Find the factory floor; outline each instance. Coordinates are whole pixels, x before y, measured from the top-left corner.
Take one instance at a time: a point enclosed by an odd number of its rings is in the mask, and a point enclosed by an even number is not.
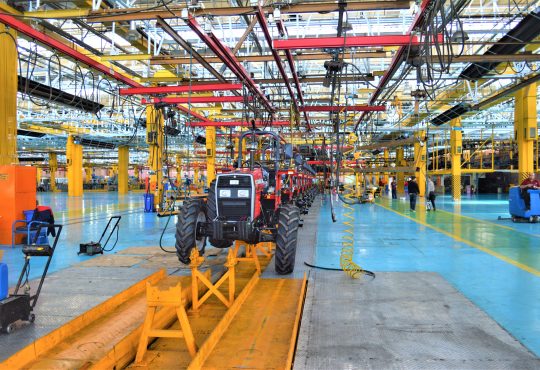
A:
[[[333,202],[338,222],[332,223],[329,197],[318,197],[300,233],[294,279],[308,273],[308,287],[294,365],[298,369],[379,368],[497,368],[520,369],[540,367],[540,224],[514,223],[509,219],[507,195],[479,195],[463,198],[459,205],[446,196],[437,197],[437,212],[427,212],[421,203],[415,212],[410,212],[406,199],[378,198],[375,204],[353,205],[352,220],[341,203]],[[69,198],[63,193],[39,193],[40,204],[52,206],[57,222],[65,225],[49,272],[51,280],[45,285],[43,305],[47,304],[47,294],[60,298],[74,291],[82,295],[85,289],[62,283],[63,279],[76,279],[78,274],[91,274],[106,288],[99,300],[99,284],[90,287],[88,296],[77,296],[77,304],[88,310],[101,299],[122,290],[130,280],[136,281],[152,273],[159,267],[133,263],[126,270],[120,266],[100,267],[87,265],[93,257],[77,255],[79,243],[98,240],[109,216],[122,215],[119,239],[113,253],[133,251],[135,247],[157,246],[167,219],[143,213],[142,194],[119,196],[113,193],[89,193],[80,198]],[[62,324],[62,319],[48,315],[40,324],[39,314],[34,329],[24,327],[10,337],[0,333],[0,362],[29,341]],[[338,268],[346,219],[354,226],[354,261],[363,268],[376,273],[376,278],[351,279],[342,272],[327,269]],[[8,263],[10,285],[14,285],[24,261],[19,247],[4,247],[4,262]],[[170,249],[174,242],[173,218],[163,238],[163,245]],[[40,276],[42,263],[37,257],[33,262],[30,279]],[[176,256],[171,254],[168,272],[173,274]],[[269,268],[262,277],[274,277],[273,268]],[[24,336],[25,330],[34,330],[30,336]],[[323,268],[309,268],[304,262]],[[74,316],[80,308],[69,313]],[[74,302],[67,299],[64,305]]]

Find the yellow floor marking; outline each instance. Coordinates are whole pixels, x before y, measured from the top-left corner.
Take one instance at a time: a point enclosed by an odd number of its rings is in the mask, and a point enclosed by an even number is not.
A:
[[[540,276],[540,271],[531,267],[514,260],[503,255],[490,249],[465,239],[461,238],[461,237],[429,224],[421,220],[406,215],[400,212],[379,203],[375,204],[385,209],[393,212],[399,215],[421,224],[432,229],[450,237],[458,241],[480,250],[497,258],[503,261],[515,266],[536,276]]]

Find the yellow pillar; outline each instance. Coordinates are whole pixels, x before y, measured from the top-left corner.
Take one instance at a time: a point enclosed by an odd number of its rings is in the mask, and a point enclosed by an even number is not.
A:
[[[70,135],[68,138],[66,148],[67,169],[68,183],[68,196],[82,196],[83,191],[82,174],[83,169],[82,162],[82,158],[83,154],[82,145],[74,143],[74,138]]]
[[[0,24],[0,46],[1,50],[0,55],[0,121],[0,165],[9,165],[18,163],[17,148],[17,88],[18,84],[17,80],[18,70],[16,43],[12,39],[17,37],[16,32],[11,29],[7,30],[3,24]]]
[[[89,184],[90,182],[91,184],[92,176],[92,167],[88,166],[87,166],[84,168],[85,172],[85,183]]]
[[[383,154],[384,162],[383,166],[387,167],[389,164],[388,159],[389,161],[389,150],[387,149],[385,149]],[[389,176],[388,172],[384,172],[383,177],[385,184],[389,185]]]
[[[461,197],[461,165],[462,143],[462,135],[461,118],[457,118],[450,121],[451,129],[450,139],[451,153],[451,164],[452,186],[452,195],[454,201],[460,201]]]
[[[514,118],[515,136],[517,140],[518,148],[518,167],[520,183],[534,171],[534,145],[537,135],[537,127],[536,96],[537,84],[532,84],[520,90],[515,95],[515,107]]]
[[[49,160],[50,180],[50,191],[54,193],[57,189],[56,188],[56,172],[58,168],[57,155],[56,153],[50,152],[49,155]]]
[[[162,113],[160,110],[156,110],[153,106],[148,106],[146,111],[147,115],[147,142],[149,145],[149,165],[151,173],[150,178],[150,189],[154,194],[154,204],[156,208],[160,208],[163,196],[162,165],[162,160],[164,139],[163,135],[164,129],[164,118]]]
[[[396,173],[397,183],[397,193],[400,194],[404,194],[404,172],[400,172],[402,171]],[[396,149],[396,166],[404,166],[404,148],[401,147]]]
[[[215,179],[215,161],[216,139],[216,127],[206,127],[206,147],[207,167],[206,165],[207,173],[207,186],[209,187],[211,182]]]
[[[137,182],[140,182],[140,173],[139,166],[135,165],[134,168],[134,177],[136,178]]]
[[[129,146],[119,146],[118,149],[118,194],[127,194],[129,190],[128,185],[128,181],[129,173],[128,175],[129,159]]]
[[[418,131],[415,136],[419,139],[414,143],[414,148],[415,168],[416,166],[415,174],[419,188],[420,196],[424,196],[425,192],[426,182],[426,157],[427,149],[424,141],[425,131]]]
[[[40,167],[36,167],[36,184],[39,186],[41,184],[42,174],[42,169]]]

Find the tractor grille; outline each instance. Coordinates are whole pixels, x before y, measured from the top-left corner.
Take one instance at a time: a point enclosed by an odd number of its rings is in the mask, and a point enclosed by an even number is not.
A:
[[[253,193],[252,192],[252,177],[249,175],[232,175],[218,176],[216,191],[218,214],[219,219],[233,221],[244,221],[252,217],[251,213]]]

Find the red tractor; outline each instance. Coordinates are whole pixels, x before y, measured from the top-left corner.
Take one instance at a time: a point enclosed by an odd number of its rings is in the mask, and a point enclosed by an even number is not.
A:
[[[233,241],[239,240],[254,244],[259,242],[270,241],[276,243],[275,260],[275,269],[278,274],[290,274],[294,268],[300,213],[292,198],[287,199],[287,203],[283,203],[281,198],[282,180],[287,171],[283,169],[286,160],[281,137],[273,132],[252,130],[246,132],[240,137],[238,155],[237,168],[232,172],[218,174],[215,180],[210,185],[206,202],[204,200],[194,199],[186,201],[180,212],[176,228],[176,248],[179,259],[182,263],[188,264],[192,248],[196,247],[203,252],[207,239],[216,248],[226,248],[232,245]],[[242,144],[245,139],[251,139],[251,144],[248,148],[250,155],[248,162],[242,159]]]

